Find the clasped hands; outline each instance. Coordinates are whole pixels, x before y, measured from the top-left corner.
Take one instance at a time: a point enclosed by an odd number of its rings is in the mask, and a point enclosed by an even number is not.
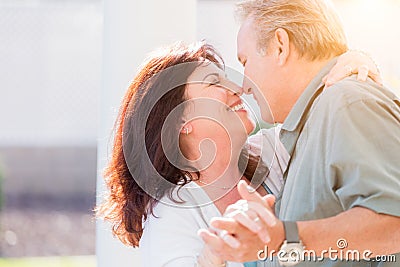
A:
[[[264,250],[267,245],[269,251],[273,250],[278,251],[280,246],[284,240],[284,231],[282,222],[275,216],[273,209],[275,202],[275,197],[272,195],[267,195],[263,197],[246,183],[243,179],[239,183],[237,188],[242,199],[227,207],[223,217],[218,217],[211,220],[210,224],[213,229],[201,229],[198,233],[213,254],[227,261],[242,262],[254,261],[258,260],[258,251]]]

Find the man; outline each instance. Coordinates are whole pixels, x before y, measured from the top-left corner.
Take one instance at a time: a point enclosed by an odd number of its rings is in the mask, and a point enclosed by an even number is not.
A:
[[[331,6],[321,0],[251,0],[239,4],[239,12],[243,20],[238,36],[238,57],[245,69],[245,74],[249,80],[244,82],[243,89],[258,99],[263,96],[268,100],[273,116],[268,111],[266,106],[261,106],[264,120],[283,123],[280,138],[291,156],[288,168],[284,175],[285,184],[277,199],[274,213],[272,209],[274,199],[268,196],[263,199],[257,193],[249,192],[243,182],[237,187],[244,200],[227,208],[231,218],[216,218],[210,225],[225,231],[219,236],[209,231],[199,233],[215,254],[227,260],[240,262],[253,261],[268,253],[265,249],[279,251],[278,258],[265,257],[267,266],[279,266],[278,259],[282,265],[315,266],[398,266],[397,262],[384,262],[381,255],[400,253],[400,100],[388,90],[372,82],[362,83],[351,77],[337,83],[326,90],[322,80],[336,62],[336,57],[347,50],[345,35]],[[316,254],[309,259],[302,257],[292,257],[291,253],[304,254],[303,248]],[[261,93],[249,86],[250,80],[259,86]],[[240,243],[230,242],[231,247],[225,243],[234,238]],[[396,254],[398,262],[400,254]]]

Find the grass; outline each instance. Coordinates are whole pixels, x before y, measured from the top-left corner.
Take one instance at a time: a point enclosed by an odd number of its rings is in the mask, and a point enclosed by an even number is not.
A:
[[[96,267],[96,260],[95,256],[76,256],[70,257],[64,256],[66,257],[43,257],[21,258],[0,258],[0,267]]]

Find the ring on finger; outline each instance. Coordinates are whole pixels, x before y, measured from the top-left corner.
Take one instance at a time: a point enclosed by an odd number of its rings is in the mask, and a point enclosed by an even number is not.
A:
[[[224,240],[225,241],[229,234],[228,231],[224,230],[222,230],[219,234],[220,238]]]
[[[347,65],[345,66],[346,70],[346,76],[349,76],[353,74],[353,68],[349,65]]]
[[[243,212],[247,212],[249,209],[248,203],[244,203],[240,208],[241,211]]]

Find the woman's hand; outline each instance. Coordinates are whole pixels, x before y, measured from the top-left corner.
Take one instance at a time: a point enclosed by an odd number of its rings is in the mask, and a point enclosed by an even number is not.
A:
[[[202,252],[200,254],[197,258],[197,260],[196,267],[222,267],[226,266],[226,261],[225,261],[216,255],[212,253],[212,252],[208,246],[206,244],[203,248]]]
[[[224,218],[213,218],[210,223],[213,229],[218,229],[218,233],[203,229],[198,232],[200,236],[213,253],[223,259],[238,262],[254,261],[258,259],[259,254],[266,246],[277,251],[279,245],[283,242],[284,236],[282,223],[276,218],[272,209],[275,199],[271,194],[263,197],[257,193],[254,189],[250,189],[244,181],[240,181],[238,185],[238,191],[243,199],[229,206],[224,214]]]
[[[378,68],[373,59],[363,52],[359,51],[350,50],[339,57],[335,66],[331,70],[323,79],[326,86],[330,86],[339,81],[353,74],[358,74],[357,79],[360,81],[366,81],[368,77],[369,77],[378,84],[382,86],[383,85],[383,81],[380,75]]]
[[[233,204],[228,206],[224,214],[224,218],[231,218],[247,228],[258,236],[264,243],[268,243],[270,239],[268,231],[261,226],[265,224],[272,227],[276,224],[276,218],[272,209],[273,204],[274,206],[275,198],[271,195],[269,195],[262,197],[255,191],[252,193],[252,199],[248,201],[249,200],[242,199]],[[226,238],[225,242],[233,247],[234,241],[229,238]],[[225,237],[231,237],[230,235]]]

